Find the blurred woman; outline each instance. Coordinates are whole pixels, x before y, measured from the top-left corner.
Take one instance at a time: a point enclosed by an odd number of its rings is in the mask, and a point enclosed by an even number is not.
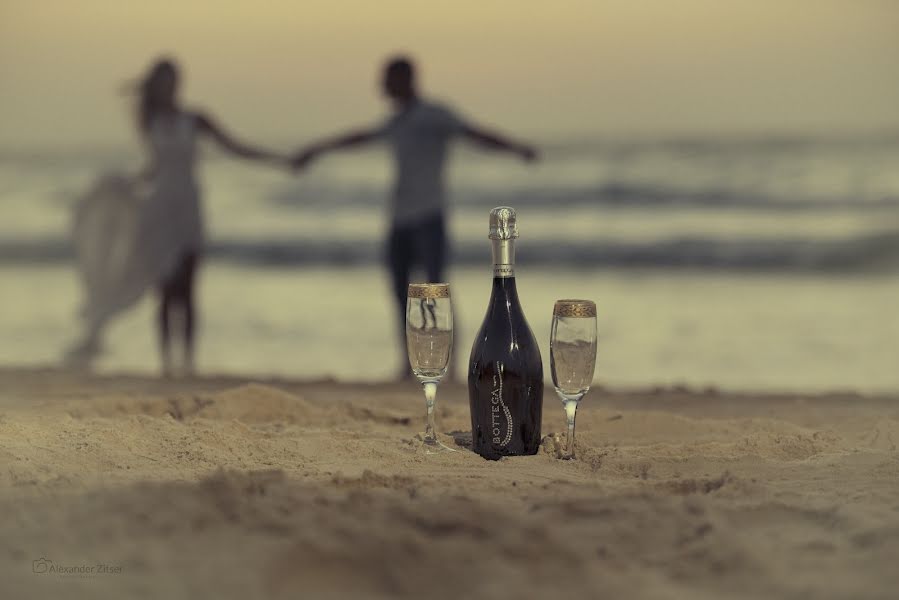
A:
[[[229,135],[207,114],[182,107],[178,100],[179,73],[177,65],[171,60],[158,60],[149,70],[138,87],[137,125],[149,153],[148,167],[136,178],[105,176],[81,202],[76,212],[74,234],[81,273],[87,294],[84,312],[86,331],[83,341],[69,352],[69,362],[85,364],[100,351],[102,330],[112,317],[135,304],[148,289],[155,287],[159,292],[158,335],[163,374],[173,373],[172,348],[174,338],[180,338],[182,349],[181,371],[193,373],[196,324],[195,282],[203,247],[204,236],[199,187],[195,175],[197,141],[208,137],[226,151],[241,158],[287,164],[283,157],[239,142]]]

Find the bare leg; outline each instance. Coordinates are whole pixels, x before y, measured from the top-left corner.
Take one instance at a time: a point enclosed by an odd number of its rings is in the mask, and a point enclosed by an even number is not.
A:
[[[172,375],[171,352],[171,344],[170,315],[173,308],[173,301],[170,286],[165,283],[160,290],[160,301],[157,318],[158,340],[163,376],[168,377]]]
[[[195,329],[196,313],[194,295],[196,266],[197,260],[195,255],[190,255],[185,261],[185,270],[182,291],[182,299],[184,314],[183,326],[184,330],[184,368],[186,374],[193,375],[195,367]]]
[[[171,354],[172,318],[177,313],[181,318],[178,323],[184,350],[183,370],[189,374],[193,373],[195,314],[193,298],[194,277],[197,259],[195,252],[182,257],[171,277],[161,286],[161,300],[158,319],[159,329],[160,351],[164,376],[171,376],[173,367]]]
[[[183,351],[183,358],[180,366],[183,374],[192,375],[194,371],[194,345],[195,333],[194,280],[197,258],[194,253],[183,256],[175,271],[164,286],[164,301],[160,316],[163,366],[165,374],[170,374],[173,367],[171,355],[171,338],[173,330]]]

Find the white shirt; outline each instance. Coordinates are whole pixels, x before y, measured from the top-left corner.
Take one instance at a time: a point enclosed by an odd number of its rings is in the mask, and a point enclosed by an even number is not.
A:
[[[445,202],[444,170],[450,140],[464,129],[465,123],[447,107],[419,99],[402,111],[391,116],[380,129],[380,134],[390,145],[395,161],[395,182],[391,200],[392,218],[394,225],[415,223],[443,213]]]

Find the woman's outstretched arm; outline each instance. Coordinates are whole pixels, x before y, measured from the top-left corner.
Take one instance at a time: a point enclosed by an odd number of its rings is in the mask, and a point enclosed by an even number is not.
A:
[[[296,169],[305,167],[313,160],[319,156],[330,151],[353,148],[371,143],[380,137],[380,131],[373,129],[361,129],[346,133],[342,135],[320,141],[309,145],[295,154],[291,161],[292,166]]]
[[[206,114],[197,113],[197,121],[200,131],[211,136],[219,146],[234,155],[245,159],[285,163],[288,159],[282,155],[252,146],[239,141],[226,132],[216,121]]]

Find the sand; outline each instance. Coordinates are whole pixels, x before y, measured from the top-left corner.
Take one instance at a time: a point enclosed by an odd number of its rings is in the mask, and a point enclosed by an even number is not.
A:
[[[549,439],[539,455],[488,462],[469,451],[467,394],[461,385],[446,385],[438,392],[443,441],[461,451],[437,456],[424,456],[416,438],[423,416],[423,401],[415,384],[352,385],[330,382],[254,381],[227,376],[174,382],[127,376],[97,378],[51,371],[0,370],[0,592],[2,598],[264,598],[558,598],[896,598],[899,576],[899,399],[840,393],[810,396],[724,393],[713,389],[595,390],[587,397],[578,417],[579,460],[557,460]],[[543,429],[548,435],[563,430],[562,409],[547,392]]]

